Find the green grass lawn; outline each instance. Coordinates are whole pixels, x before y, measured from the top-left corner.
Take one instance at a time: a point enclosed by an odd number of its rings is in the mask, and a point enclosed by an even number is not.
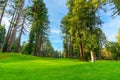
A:
[[[66,59],[62,59],[44,58],[40,58],[26,55],[18,54],[0,54],[0,80],[120,80],[120,62],[118,61],[98,61],[94,63],[86,62],[81,62],[78,60]]]

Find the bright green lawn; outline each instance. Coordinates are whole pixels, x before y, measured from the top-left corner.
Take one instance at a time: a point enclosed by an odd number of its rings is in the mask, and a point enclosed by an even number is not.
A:
[[[66,59],[62,59],[44,58],[40,58],[26,55],[18,54],[0,54],[0,80],[120,80],[120,62],[110,61],[99,61],[94,63],[86,62],[81,62],[77,60]]]

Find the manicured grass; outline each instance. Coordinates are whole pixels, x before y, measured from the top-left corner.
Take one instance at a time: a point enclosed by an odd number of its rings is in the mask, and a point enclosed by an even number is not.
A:
[[[0,54],[0,80],[120,80],[120,62],[118,61],[98,61],[94,63],[86,62],[81,62],[78,60],[66,59],[62,59],[44,58],[40,58],[27,55],[17,54]]]

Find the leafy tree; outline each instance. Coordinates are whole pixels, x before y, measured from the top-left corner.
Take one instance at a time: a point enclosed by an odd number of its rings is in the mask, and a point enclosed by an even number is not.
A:
[[[118,31],[117,40],[118,44],[120,44],[120,27]]]
[[[2,47],[4,42],[5,36],[6,31],[4,26],[0,26],[0,50]]]
[[[112,16],[114,16],[114,17],[118,15],[120,15],[120,1],[118,0],[112,0],[109,2],[114,4],[114,7],[112,8],[113,12]]]
[[[63,58],[64,56],[63,52],[62,54],[61,51],[56,50],[55,52],[54,50],[54,56],[52,57],[57,58]]]
[[[1,12],[0,17],[0,27],[1,25],[1,21],[2,23],[3,16],[5,12],[5,9],[7,5],[8,0],[4,0],[0,1],[0,14]]]
[[[43,55],[44,56],[53,57],[53,56],[55,52],[53,47],[52,46],[50,41],[48,40],[50,39],[47,39],[44,44]]]
[[[104,4],[105,1],[104,0],[98,1],[100,0],[68,0],[67,4],[69,11],[67,15],[63,18],[61,24],[62,22],[62,31],[64,35],[69,36],[70,36],[71,41],[70,42],[73,46],[71,47],[75,48],[79,48],[80,54],[79,53],[81,60],[85,60],[86,52],[86,48],[84,47],[88,45],[89,44],[85,42],[87,41],[88,39],[90,43],[89,53],[92,49],[92,45],[96,46],[92,42],[92,40],[97,40],[95,39],[99,37],[95,37],[94,29],[100,26],[101,26],[102,21],[101,21],[99,16],[98,15],[99,10],[101,9]],[[90,39],[90,41],[89,38],[86,36],[88,36],[89,33]]]
[[[91,62],[94,62],[96,58],[99,54],[97,54],[101,52],[100,51],[103,45],[100,43],[105,43],[106,38],[102,37],[104,36],[104,34],[101,29],[96,27],[96,29],[95,27],[92,31],[92,33],[95,33],[91,35],[89,32],[86,37],[87,37],[85,41],[85,43],[87,43],[85,46],[86,53],[87,51],[89,53],[90,51],[91,57]],[[90,39],[87,39],[88,38]]]
[[[116,42],[107,42],[105,46],[106,51],[110,53],[111,53],[113,59],[115,60],[119,60],[120,58],[120,45]]]
[[[27,51],[27,53],[32,54],[34,52],[35,42],[35,33],[33,27],[31,27],[29,38],[28,45],[27,43],[26,48],[29,48],[25,51]]]
[[[11,50],[12,52],[16,52],[17,42],[18,44],[18,38],[16,38],[13,45],[12,46]]]
[[[28,55],[32,54],[32,52],[34,48],[32,47],[31,49],[29,48],[30,44],[28,43],[24,43],[26,44],[22,45],[22,48],[21,53],[23,54],[27,54]]]

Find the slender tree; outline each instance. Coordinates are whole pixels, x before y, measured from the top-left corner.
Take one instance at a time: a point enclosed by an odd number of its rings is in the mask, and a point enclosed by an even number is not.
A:
[[[27,28],[28,29],[29,29],[28,20],[29,19],[27,19],[29,15],[28,16],[28,12],[29,12],[27,7],[23,9],[22,12],[21,18],[18,25],[19,25],[19,27],[18,32],[19,30],[18,42],[16,48],[16,52],[19,52],[20,50],[20,48],[21,38],[24,33],[24,36],[26,32],[28,32]]]
[[[118,44],[120,44],[120,27],[118,31],[117,40]]]
[[[2,47],[4,42],[5,36],[6,31],[4,26],[0,26],[0,50]]]
[[[5,10],[5,9],[7,5],[8,0],[2,0],[4,1],[0,1],[0,5],[4,5],[2,6],[0,6],[0,10],[2,7],[2,9],[1,12],[2,10],[0,17],[0,26],[1,24]]]
[[[9,15],[12,16],[11,21],[10,19],[10,24],[9,28],[7,32],[7,34],[5,38],[4,44],[2,50],[2,52],[6,52],[8,47],[9,41],[10,38],[14,27],[12,26],[14,26],[17,15],[18,9],[18,0],[14,1],[15,0],[11,0],[10,2],[9,0],[9,4],[10,10],[8,12]]]
[[[11,52],[11,49],[15,39],[18,25],[22,11],[24,4],[24,0],[21,0],[17,2],[20,2],[19,10],[16,20],[16,24],[15,22],[14,28],[12,32],[11,37],[9,42],[9,46],[7,51],[10,52]]]

